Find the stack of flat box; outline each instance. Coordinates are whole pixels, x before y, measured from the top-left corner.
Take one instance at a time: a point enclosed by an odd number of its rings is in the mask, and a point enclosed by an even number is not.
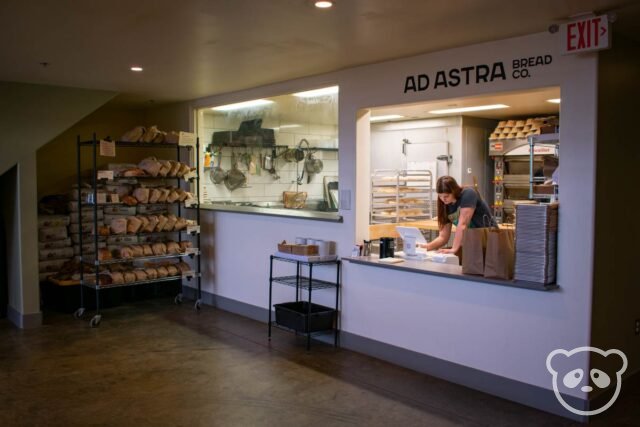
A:
[[[552,204],[522,204],[516,205],[515,265],[514,279],[516,280],[548,284],[555,283],[556,277],[557,249],[558,203]]]
[[[62,269],[63,265],[73,258],[73,249],[71,240],[68,233],[68,227],[70,223],[70,217],[67,215],[38,215],[39,263],[39,277],[40,281],[44,281],[50,276],[55,274]]]

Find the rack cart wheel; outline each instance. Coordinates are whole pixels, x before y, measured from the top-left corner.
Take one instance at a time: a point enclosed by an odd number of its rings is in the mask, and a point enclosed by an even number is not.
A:
[[[84,314],[85,309],[84,308],[80,308],[76,310],[73,315],[75,319],[80,319]]]
[[[177,305],[180,305],[182,303],[183,299],[182,293],[180,293],[176,295],[174,299],[174,303]]]
[[[196,311],[199,311],[201,308],[201,301],[199,298],[197,301],[196,299],[195,305],[194,307]]]
[[[98,327],[101,321],[101,315],[96,315],[91,319],[90,324],[91,328],[95,328]]]

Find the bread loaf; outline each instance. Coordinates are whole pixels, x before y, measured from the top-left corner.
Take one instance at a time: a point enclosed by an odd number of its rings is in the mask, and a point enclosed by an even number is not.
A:
[[[127,218],[127,233],[131,234],[135,234],[139,232],[141,228],[142,224],[142,222],[138,217],[134,216],[130,216],[128,217]]]
[[[149,175],[153,177],[157,176],[159,172],[161,167],[161,163],[154,157],[149,157],[144,159],[139,163],[138,167],[144,171]]]
[[[174,276],[178,275],[179,271],[179,269],[174,265],[167,265],[166,268],[169,276]]]
[[[186,219],[181,217],[178,217],[176,222],[174,226],[174,231],[180,231],[186,228],[188,223]]]
[[[138,188],[137,188],[133,191],[133,195],[138,202],[144,204],[148,203],[149,198],[149,194],[150,192],[148,188],[140,187]]]
[[[176,264],[182,275],[191,271],[191,266],[185,262],[180,262]]]
[[[121,201],[122,203],[127,205],[130,206],[136,206],[138,203],[137,199],[135,197],[131,196],[126,196],[121,199]]]
[[[136,277],[136,281],[144,281],[148,280],[148,276],[145,270],[139,269],[133,270]]]
[[[134,272],[132,271],[125,271],[124,274],[124,279],[125,283],[131,283],[136,281],[136,276]]]
[[[161,167],[158,174],[160,176],[165,177],[168,175],[172,168],[172,164],[167,160],[160,160],[161,166]]]
[[[111,233],[114,234],[126,234],[127,230],[127,219],[125,218],[116,218],[111,221],[110,225]]]
[[[160,243],[155,243],[151,245],[153,253],[153,254],[157,256],[166,255],[167,251],[167,247],[165,243],[158,242]]]
[[[100,248],[102,249],[98,249],[98,260],[103,261],[109,260],[112,259],[112,255],[110,251],[109,250],[105,248]]]
[[[168,221],[168,219],[166,216],[162,215],[158,215],[157,217],[158,219],[158,223],[155,230],[156,232],[160,232],[163,231],[165,226]]]
[[[153,216],[148,216],[147,218],[149,222],[147,226],[145,226],[144,231],[145,232],[149,233],[154,232],[159,222],[158,216],[152,215]]]
[[[132,168],[130,169],[125,170],[120,174],[124,177],[135,177],[144,176],[146,175],[145,171],[139,168]]]
[[[149,280],[153,280],[157,278],[158,276],[157,270],[154,268],[152,268],[148,267],[150,268],[145,268],[145,270],[144,270],[147,275]]]
[[[120,248],[119,252],[120,258],[125,259],[133,258],[134,257],[134,253],[133,249],[129,246],[124,246]]]
[[[130,247],[132,251],[133,255],[133,257],[140,257],[144,256],[144,251],[142,246],[140,245],[131,245]]]
[[[180,245],[181,252],[185,252],[186,250],[186,249],[194,247],[191,241],[183,241],[179,243]]]
[[[170,161],[171,165],[171,168],[168,174],[168,176],[172,177],[176,177],[181,167],[181,163],[176,161]]]
[[[170,214],[168,215],[167,216],[167,221],[163,229],[165,231],[172,231],[174,228],[177,221],[177,217],[175,215],[171,214]]]
[[[155,188],[150,190],[149,198],[148,203],[157,203],[159,199],[162,194],[162,191],[159,189]]]
[[[142,126],[138,126],[128,131],[122,136],[120,140],[124,142],[138,142],[143,136],[145,132],[145,128]]]
[[[177,254],[181,252],[181,249],[179,243],[171,241],[166,244],[167,253],[170,254]]]
[[[124,284],[124,276],[122,272],[116,272],[112,271],[110,274],[112,280],[112,284]]]
[[[157,271],[158,278],[163,278],[168,276],[168,271],[166,267],[162,266],[161,266],[156,269]]]
[[[145,244],[143,245],[142,246],[143,252],[143,256],[153,256],[154,254],[151,245]]]

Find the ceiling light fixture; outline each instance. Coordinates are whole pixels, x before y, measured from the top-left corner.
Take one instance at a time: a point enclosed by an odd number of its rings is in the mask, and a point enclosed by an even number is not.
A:
[[[214,107],[210,109],[217,111],[228,111],[256,107],[264,106],[273,103],[273,101],[264,99],[259,99],[255,100],[248,101]]]
[[[405,116],[394,114],[390,115],[372,116],[370,116],[370,122],[386,121],[391,120],[403,118]]]
[[[143,71],[143,68],[138,66],[132,66],[130,69],[130,70],[135,72],[139,72]]]
[[[509,105],[499,104],[494,104],[492,105],[488,105],[468,107],[454,108],[450,109],[436,110],[429,111],[429,113],[434,114],[444,114],[459,113],[477,111],[481,111],[497,109],[509,108]]]
[[[333,6],[333,2],[331,1],[324,0],[322,1],[315,1],[315,7],[323,9],[331,8]]]
[[[302,98],[320,97],[321,96],[337,94],[339,91],[339,86],[332,86],[318,89],[295,93],[292,95],[294,96]]]
[[[561,98],[556,98],[554,99],[548,99],[547,102],[556,104],[560,104],[561,102]]]

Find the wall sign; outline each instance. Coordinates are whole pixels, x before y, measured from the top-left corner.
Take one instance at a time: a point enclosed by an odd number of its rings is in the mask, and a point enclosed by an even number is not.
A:
[[[514,58],[506,62],[500,61],[489,64],[472,65],[436,71],[434,74],[423,73],[405,77],[404,92],[418,92],[452,87],[476,85],[511,79],[531,78],[538,68],[551,64],[553,60],[552,55],[548,54],[521,58]]]
[[[578,53],[608,49],[610,46],[610,40],[611,34],[609,30],[609,23],[606,15],[600,15],[602,16],[590,17],[560,25],[561,44],[562,54],[569,54]]]

